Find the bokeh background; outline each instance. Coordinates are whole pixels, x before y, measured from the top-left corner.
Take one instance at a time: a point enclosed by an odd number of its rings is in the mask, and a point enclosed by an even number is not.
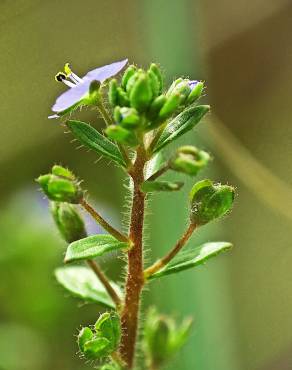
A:
[[[61,163],[70,167],[82,178],[96,206],[119,226],[124,195],[121,173],[104,161],[97,162],[94,153],[78,150],[57,122],[47,119],[51,105],[62,87],[54,82],[53,76],[68,60],[81,75],[89,69],[126,57],[139,65],[146,66],[152,61],[159,62],[164,69],[167,80],[182,75],[205,80],[212,113],[196,131],[188,135],[184,142],[197,144],[213,153],[214,161],[203,175],[236,185],[239,194],[232,216],[206,227],[192,239],[192,244],[204,240],[230,240],[236,245],[232,252],[211,261],[205,266],[153,283],[151,291],[146,294],[145,305],[156,303],[160,310],[180,318],[190,315],[195,317],[194,332],[187,346],[169,369],[228,370],[292,370],[292,252],[291,237],[292,215],[292,69],[292,3],[288,0],[222,0],[217,2],[209,0],[155,0],[135,1],[93,0],[81,1],[0,0],[0,85],[1,89],[0,134],[0,370],[85,370],[90,368],[78,358],[74,336],[81,324],[93,323],[97,316],[97,308],[69,297],[57,285],[52,274],[53,269],[61,264],[65,247],[54,228],[44,199],[38,191],[34,178],[47,171],[53,163]],[[148,244],[153,250],[148,259],[161,255],[174,243],[184,227],[187,214],[187,193],[192,183],[188,180],[183,193],[154,197],[152,214],[148,216],[148,230],[152,233]],[[109,275],[114,278],[119,276],[120,262],[112,258],[103,262]],[[101,123],[92,113],[87,118],[98,127]]]

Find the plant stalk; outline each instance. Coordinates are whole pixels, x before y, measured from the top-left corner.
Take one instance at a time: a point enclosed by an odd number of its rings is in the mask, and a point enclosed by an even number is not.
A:
[[[119,310],[121,306],[121,300],[120,298],[114,289],[111,285],[109,281],[105,275],[96,263],[95,261],[91,260],[87,260],[87,263],[89,266],[94,272],[98,278],[105,288],[109,295],[112,299],[116,306],[118,311],[120,311]]]
[[[140,186],[144,180],[144,174],[143,172],[146,159],[144,147],[140,146],[137,151],[137,156],[130,174],[132,178],[134,186],[129,237],[133,246],[128,252],[128,268],[125,292],[125,298],[124,307],[121,315],[122,333],[120,351],[122,358],[126,364],[127,369],[132,369],[134,364],[139,315],[140,303],[140,297],[144,283],[143,268],[143,231],[145,204],[145,194],[140,190]]]
[[[102,216],[88,204],[84,198],[80,201],[80,205],[97,221],[101,226],[118,240],[124,242],[129,242],[129,239],[124,235],[114,228],[105,220],[104,220]]]
[[[144,272],[144,275],[145,279],[146,279],[162,268],[174,258],[177,254],[184,246],[187,242],[193,233],[197,226],[196,224],[192,223],[190,223],[187,229],[183,235],[178,241],[172,250],[166,255],[162,258],[157,261],[151,266],[147,268]]]

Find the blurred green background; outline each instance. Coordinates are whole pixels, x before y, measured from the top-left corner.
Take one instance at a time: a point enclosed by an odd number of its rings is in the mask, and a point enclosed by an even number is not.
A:
[[[155,302],[161,311],[180,317],[191,314],[195,319],[195,329],[187,346],[169,370],[292,370],[292,252],[291,237],[292,215],[292,124],[292,70],[292,3],[288,0],[221,1],[201,0],[88,1],[0,0],[0,71],[1,101],[0,170],[0,370],[85,370],[90,368],[76,356],[77,349],[74,338],[80,325],[95,322],[98,307],[82,304],[64,293],[52,276],[53,269],[61,264],[65,246],[60,239],[50,218],[46,202],[38,191],[33,178],[47,171],[53,163],[61,163],[70,167],[83,179],[93,201],[103,214],[118,225],[125,192],[119,172],[105,161],[96,162],[96,156],[83,150],[77,150],[58,123],[47,119],[52,103],[63,88],[54,82],[54,74],[69,60],[80,75],[89,69],[126,57],[144,67],[153,61],[161,63],[168,79],[182,75],[206,80],[208,96],[206,100],[212,105],[212,114],[195,133],[189,134],[185,141],[199,145],[213,154],[214,159],[208,171],[201,175],[236,185],[239,194],[232,216],[205,228],[191,240],[231,240],[236,246],[231,253],[210,261],[206,266],[153,283],[151,291],[146,293],[145,306]],[[148,258],[159,256],[174,243],[184,227],[187,214],[187,193],[191,185],[189,180],[182,193],[153,198],[152,211],[148,218],[148,229],[152,234],[148,242],[153,251]],[[103,262],[109,275],[118,279],[120,264],[112,258]],[[102,124],[91,114],[87,118],[96,125]]]

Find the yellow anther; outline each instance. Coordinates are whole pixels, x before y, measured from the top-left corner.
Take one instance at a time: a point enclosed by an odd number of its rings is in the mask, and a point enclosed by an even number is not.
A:
[[[71,67],[70,69],[70,64],[68,63],[66,63],[64,67],[64,72],[66,75],[67,78],[72,72]]]

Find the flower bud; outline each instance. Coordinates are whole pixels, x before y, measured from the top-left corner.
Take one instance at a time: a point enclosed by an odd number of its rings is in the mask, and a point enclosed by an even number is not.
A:
[[[195,146],[181,146],[176,152],[175,157],[170,160],[170,168],[175,171],[180,172],[193,176],[197,175],[197,173],[207,165],[210,159],[210,157],[208,153],[202,150],[198,150]]]
[[[109,125],[105,130],[106,135],[111,139],[116,141],[120,143],[128,145],[132,147],[137,146],[138,142],[136,135],[133,131],[134,130],[129,130],[119,125]]]
[[[122,106],[121,107],[125,106],[129,106],[130,104],[128,96],[126,92],[120,87],[118,87],[117,90],[117,99],[118,105]]]
[[[159,315],[155,309],[151,309],[147,315],[145,326],[144,339],[144,347],[146,354],[149,367],[154,368],[159,368],[165,365],[180,349],[184,344],[189,334],[191,323],[190,321],[184,323],[181,327],[177,327],[174,321],[170,317]]]
[[[150,66],[149,71],[153,72],[155,75],[157,79],[159,84],[158,89],[158,93],[159,95],[162,91],[163,87],[163,76],[161,71],[159,67],[154,63],[153,62]]]
[[[122,78],[121,84],[124,89],[126,89],[129,79],[136,73],[137,69],[134,65],[130,65],[125,71]]]
[[[61,234],[65,240],[69,243],[86,237],[86,232],[84,223],[82,219],[76,209],[72,204],[61,202],[51,202],[51,212],[53,216],[55,222]]]
[[[128,129],[135,128],[138,126],[140,119],[139,115],[136,109],[135,108],[131,108],[123,107],[120,110],[120,120],[119,122],[126,128],[130,128]]]
[[[153,96],[151,85],[149,78],[145,72],[141,71],[140,71],[138,75],[138,77],[133,86],[130,92],[130,102],[132,107],[137,109],[138,112],[142,112],[146,110],[149,106],[152,100]]]
[[[153,71],[149,69],[147,72],[147,74],[151,87],[153,95],[154,98],[158,96],[160,92],[160,83],[156,75]]]
[[[151,104],[148,113],[149,119],[153,119],[157,118],[158,114],[162,107],[165,103],[167,99],[165,95],[161,95],[157,97],[156,97]]]
[[[75,175],[68,169],[59,165],[54,165],[52,168],[52,174],[57,176],[66,178],[73,181],[76,180]]]
[[[169,96],[161,109],[159,113],[158,118],[161,120],[163,120],[167,118],[173,114],[179,107],[180,106],[181,98],[179,94],[173,94]]]
[[[193,187],[190,193],[191,205],[191,220],[198,225],[202,225],[223,216],[228,213],[231,209],[233,205],[235,195],[235,191],[233,187],[227,185],[215,184],[210,180],[203,180],[196,183]]]
[[[40,176],[36,181],[39,183],[43,191],[47,196],[50,200],[62,202],[66,202],[75,204],[79,203],[83,196],[83,192],[75,178],[73,174],[68,170],[60,166],[54,166],[52,170],[52,174],[48,174]],[[53,174],[56,173],[57,175]]]
[[[204,83],[201,81],[191,81],[191,90],[190,94],[189,94],[187,99],[187,103],[190,104],[194,102],[200,98],[202,94],[204,87]]]
[[[110,105],[113,107],[115,107],[117,104],[118,106],[118,93],[117,88],[118,90],[118,84],[116,79],[111,79],[109,83],[108,97]]]

